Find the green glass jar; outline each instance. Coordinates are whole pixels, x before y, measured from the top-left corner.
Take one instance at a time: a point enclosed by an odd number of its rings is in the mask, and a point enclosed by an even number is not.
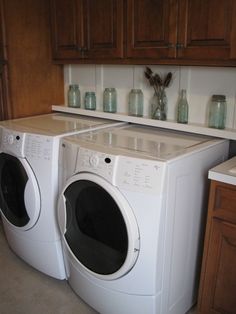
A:
[[[70,86],[69,84],[68,97],[68,105],[69,107],[80,108],[81,102],[80,98],[80,94],[79,85],[75,84],[71,84]]]
[[[85,109],[90,110],[95,110],[96,108],[96,97],[95,92],[86,92],[85,95],[84,101],[84,105]]]
[[[142,117],[143,115],[143,94],[141,89],[132,89],[129,94],[129,104],[128,112],[129,110],[129,115],[133,116]]]
[[[188,116],[189,108],[186,96],[186,90],[184,89],[181,90],[180,98],[178,103],[177,112],[177,122],[180,123],[187,124],[188,122]]]
[[[116,89],[114,88],[105,88],[103,95],[103,111],[106,112],[115,113],[117,110],[117,96]]]
[[[227,107],[226,103],[226,99],[225,95],[213,95],[211,99],[211,101],[209,109],[209,115],[208,126],[211,128],[224,129],[225,127],[226,113]]]

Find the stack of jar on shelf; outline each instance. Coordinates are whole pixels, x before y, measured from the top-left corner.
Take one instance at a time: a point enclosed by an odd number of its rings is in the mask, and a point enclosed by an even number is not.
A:
[[[208,126],[212,128],[225,129],[226,111],[226,97],[223,95],[213,95],[210,103],[208,119]],[[143,117],[143,107],[144,97],[141,89],[131,89],[129,94],[128,109],[128,114],[132,116]],[[103,112],[116,113],[117,111],[117,93],[115,88],[105,88],[103,95]],[[177,123],[187,124],[188,122],[189,107],[186,95],[186,90],[182,88],[177,106]],[[166,120],[167,114],[167,100],[166,96],[161,102],[155,94],[152,100],[151,118],[161,120]],[[68,107],[81,108],[81,97],[78,83],[69,85],[68,96]],[[87,91],[84,98],[84,108],[88,110],[96,110],[96,97],[95,92]]]
[[[141,89],[131,89],[129,96],[129,114],[134,116],[143,117],[143,94]],[[103,112],[116,113],[117,111],[117,93],[115,88],[105,88],[103,95]],[[69,86],[68,95],[68,107],[81,108],[81,97],[79,87],[76,83]],[[96,110],[96,97],[95,92],[85,92],[84,103],[84,108],[88,110]]]

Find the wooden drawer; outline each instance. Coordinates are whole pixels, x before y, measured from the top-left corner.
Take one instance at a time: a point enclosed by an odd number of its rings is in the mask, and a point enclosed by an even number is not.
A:
[[[228,184],[215,181],[211,181],[211,187],[209,205],[210,215],[211,213],[212,217],[217,217],[227,221],[229,221],[233,223],[236,223],[236,186]]]

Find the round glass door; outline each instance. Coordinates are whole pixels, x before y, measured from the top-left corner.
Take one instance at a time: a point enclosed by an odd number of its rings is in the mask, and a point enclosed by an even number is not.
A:
[[[136,221],[132,211],[127,201],[117,189],[106,181],[100,178],[90,174],[76,175],[64,190],[65,214],[65,229],[64,236],[68,246],[81,265],[91,272],[106,279],[115,279],[127,273],[133,266],[137,258],[139,247],[139,234]]]
[[[8,222],[14,226],[19,227],[25,230],[29,229],[34,225],[38,218],[40,210],[40,197],[38,185],[32,170],[26,160],[17,158],[11,155],[4,153],[0,153],[0,204],[1,212]]]

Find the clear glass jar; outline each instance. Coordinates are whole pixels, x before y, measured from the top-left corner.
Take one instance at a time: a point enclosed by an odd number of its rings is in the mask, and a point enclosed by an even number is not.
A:
[[[69,84],[68,97],[68,106],[71,107],[80,108],[81,103],[80,98],[80,94],[79,85],[75,84],[71,84],[70,86]]]
[[[105,88],[103,95],[103,111],[106,112],[115,113],[117,110],[117,96],[116,89],[114,88]]]
[[[130,93],[129,94],[129,104],[128,112],[129,110],[129,115],[133,116],[142,117],[143,115],[143,94],[141,89],[131,89]]]
[[[226,103],[226,99],[225,95],[213,95],[211,99],[211,101],[209,109],[209,115],[208,126],[211,128],[223,129],[225,128],[226,112],[227,108]]]
[[[86,92],[85,95],[84,101],[84,105],[85,109],[90,110],[95,110],[96,108],[96,97],[95,92]]]
[[[180,98],[178,103],[177,112],[177,121],[178,123],[182,123],[187,124],[188,122],[188,114],[189,108],[186,96],[186,90],[184,89],[181,90]]]

